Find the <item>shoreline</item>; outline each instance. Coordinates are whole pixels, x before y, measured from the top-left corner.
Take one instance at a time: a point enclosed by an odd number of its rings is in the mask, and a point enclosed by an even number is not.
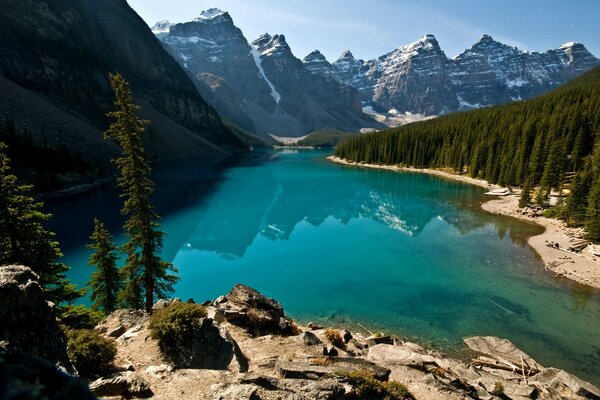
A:
[[[538,235],[529,237],[527,243],[541,259],[546,269],[559,276],[593,288],[600,289],[600,257],[593,257],[589,250],[589,246],[579,253],[570,252],[566,250],[572,245],[573,241],[578,240],[582,237],[583,229],[567,227],[563,221],[530,214],[518,207],[518,192],[501,197],[495,196],[480,205],[483,210],[490,213],[515,218],[525,222],[534,223],[544,228],[544,232]],[[437,170],[412,168],[350,162],[334,156],[329,156],[327,159],[338,164],[402,172],[423,173],[474,185],[491,190],[503,189],[498,185],[492,185],[486,181]],[[559,249],[550,246],[546,243],[558,243]]]

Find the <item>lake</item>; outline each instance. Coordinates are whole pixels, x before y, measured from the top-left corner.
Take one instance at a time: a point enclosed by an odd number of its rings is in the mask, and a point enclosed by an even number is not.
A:
[[[541,363],[565,369],[599,385],[600,379],[600,292],[547,273],[537,255],[526,244],[527,237],[542,232],[540,227],[483,212],[478,205],[486,199],[481,188],[424,174],[365,169],[334,164],[326,160],[327,152],[285,150],[251,153],[211,166],[188,160],[159,166],[155,173],[157,191],[154,199],[166,234],[163,257],[176,265],[181,279],[174,295],[183,299],[208,300],[228,292],[235,283],[244,283],[281,302],[288,314],[300,321],[361,328],[358,323],[373,331],[391,333],[465,357],[464,336],[493,335],[509,339]],[[58,233],[71,279],[82,286],[92,271],[85,265],[90,252],[84,247],[91,232],[93,216],[101,218],[122,243],[120,201],[116,190],[109,188],[47,204],[55,216],[50,226]]]

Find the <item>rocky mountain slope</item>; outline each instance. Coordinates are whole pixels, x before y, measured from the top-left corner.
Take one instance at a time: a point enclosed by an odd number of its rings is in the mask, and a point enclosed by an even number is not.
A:
[[[437,115],[529,98],[548,91],[600,64],[600,60],[595,57],[580,43],[567,43],[555,49],[543,53],[523,51],[496,41],[488,35],[483,35],[479,42],[452,59],[448,59],[433,35],[425,35],[413,43],[403,46],[374,60],[358,60],[348,51],[343,52],[337,61],[330,63],[316,50],[304,58],[305,69],[320,76],[334,77],[338,80],[357,89],[363,103],[379,112],[393,115],[406,114]]]
[[[328,127],[355,131],[364,127],[376,127],[380,125],[362,113],[359,95],[354,88],[345,85],[330,77],[312,74],[293,54],[283,35],[263,35],[250,44],[240,29],[236,27],[230,15],[218,9],[209,9],[191,22],[172,24],[164,20],[151,28],[166,48],[195,81],[198,90],[224,117],[244,129],[264,135],[271,134],[282,136],[300,136],[319,128]]]
[[[202,98],[187,75],[162,47],[140,17],[130,8],[125,0],[108,0],[99,2],[90,0],[7,0],[0,15],[0,119],[11,118],[19,131],[29,130],[38,143],[45,139],[51,147],[61,143],[91,159],[106,160],[115,152],[115,147],[101,136],[108,123],[105,113],[113,108],[112,92],[107,78],[108,72],[119,72],[130,82],[136,100],[142,107],[141,117],[151,119],[147,144],[149,153],[157,157],[166,158],[224,153],[223,146],[241,146],[239,140],[223,125],[219,116]]]

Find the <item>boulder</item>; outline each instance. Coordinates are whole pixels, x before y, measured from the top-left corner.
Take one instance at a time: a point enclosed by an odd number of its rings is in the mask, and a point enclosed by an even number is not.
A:
[[[132,336],[136,332],[140,330],[149,320],[149,315],[142,310],[120,309],[115,311],[103,319],[95,329],[99,332],[113,338],[118,338],[124,336],[125,333],[129,333],[128,336]]]
[[[174,348],[161,348],[162,353],[179,368],[190,368],[223,370],[230,369],[239,372],[246,372],[248,369],[248,362],[237,343],[227,330],[214,323],[212,319],[208,318],[201,318],[195,330],[190,343]]]
[[[23,354],[0,354],[0,399],[8,400],[27,399],[67,399],[92,400],[96,398],[91,392],[87,384],[79,378],[66,374],[47,361],[37,357]]]
[[[367,371],[373,375],[377,380],[385,381],[389,378],[390,370],[363,359],[347,357],[329,357],[326,363],[286,361],[277,361],[275,368],[275,373],[277,377],[284,379],[304,379],[315,380],[323,377],[336,375],[340,372],[361,371]]]
[[[2,351],[9,353],[21,353],[35,356],[45,359],[70,373],[76,373],[67,355],[67,339],[56,321],[54,305],[45,300],[42,290],[38,282],[39,278],[30,268],[23,266],[9,265],[11,266],[0,266],[0,341],[2,345]]]
[[[328,356],[332,357],[340,355],[336,347],[332,345],[324,345],[323,348],[322,353],[324,356]]]
[[[434,363],[438,360],[434,357],[429,355],[416,352],[409,347],[401,346],[396,346],[388,344],[379,344],[368,348],[367,360],[377,363],[383,363],[395,365],[418,366],[428,363]]]
[[[210,398],[222,400],[257,400],[261,399],[278,400],[341,400],[345,398],[345,393],[344,386],[332,379],[309,380],[297,379],[279,379],[257,374],[248,374],[240,378],[237,383],[229,384],[224,383],[214,386]]]
[[[507,361],[521,368],[523,363],[530,368],[533,373],[541,371],[545,368],[525,353],[516,347],[510,340],[489,336],[484,337],[478,336],[464,339],[465,344],[472,350],[475,352],[498,361],[506,362]]]
[[[225,298],[219,298],[212,302],[212,306],[221,310],[223,319],[232,324],[241,327],[254,336],[262,336],[270,334],[289,335],[294,335],[299,333],[297,328],[293,322],[285,317],[284,310],[280,303],[273,299],[264,296],[254,289],[238,283]]]
[[[303,333],[303,343],[308,346],[312,346],[321,345],[322,341],[313,333],[309,331],[307,331]]]
[[[347,330],[343,330],[341,333],[342,338],[344,342],[344,343],[348,344],[348,343],[353,337],[351,333]]]
[[[148,383],[140,376],[133,372],[126,371],[113,374],[108,377],[100,378],[90,384],[90,388],[95,395],[103,397],[108,396],[120,396],[128,398],[134,397],[137,398],[148,398],[154,395]]]
[[[380,344],[387,344],[391,345],[395,343],[391,337],[392,336],[371,336],[366,339],[367,343],[367,346],[370,347]]]
[[[588,399],[600,399],[600,390],[591,384],[576,377],[562,370],[554,368],[547,368],[530,379],[530,383],[541,385],[550,389],[554,389],[560,393],[566,387],[576,395]]]

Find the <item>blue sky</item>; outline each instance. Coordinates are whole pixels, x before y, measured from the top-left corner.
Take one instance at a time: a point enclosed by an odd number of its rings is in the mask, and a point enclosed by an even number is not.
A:
[[[283,33],[296,56],[302,58],[312,50],[319,49],[330,61],[334,61],[344,49],[350,49],[356,57],[366,59],[378,57],[427,33],[434,34],[448,57],[454,56],[478,41],[482,34],[487,33],[499,41],[530,51],[544,51],[570,41],[582,42],[595,56],[600,57],[600,0],[505,0],[499,1],[471,0],[435,0],[419,1],[397,0],[331,0],[327,1],[309,0],[255,0],[251,1],[233,0],[127,0],[149,25],[164,19],[174,22],[192,21],[203,10],[213,7],[217,7],[230,13],[236,25],[242,30],[250,42],[266,31],[271,34]]]

